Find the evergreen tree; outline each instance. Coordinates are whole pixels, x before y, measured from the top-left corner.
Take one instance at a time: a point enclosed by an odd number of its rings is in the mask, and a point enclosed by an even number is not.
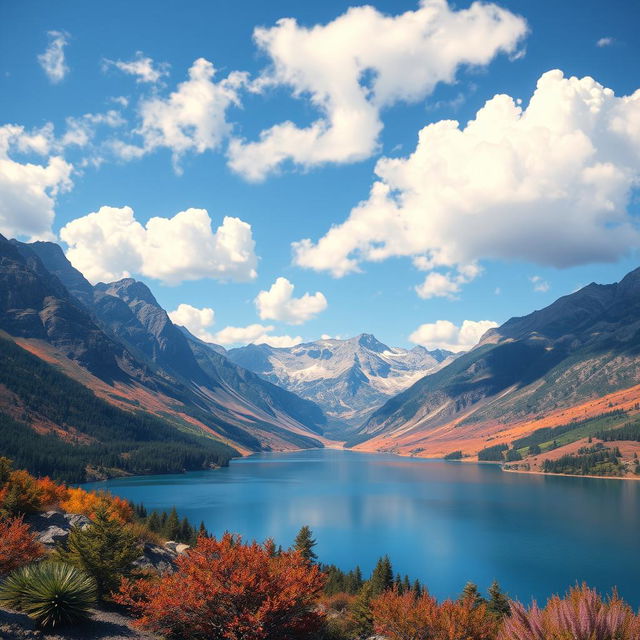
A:
[[[178,538],[179,541],[188,544],[192,544],[194,536],[194,531],[186,517],[184,517],[180,524],[180,528]]]
[[[156,533],[160,533],[162,526],[161,519],[157,512],[153,511],[147,520],[147,525],[152,532]]]
[[[351,606],[351,615],[354,625],[355,638],[367,638],[373,634],[373,618],[371,610],[371,602],[373,595],[371,581],[365,583]]]
[[[417,600],[417,598],[421,597],[423,591],[422,586],[417,578],[414,582],[412,589],[416,598]]]
[[[393,572],[391,563],[389,557],[386,555],[379,559],[377,564],[372,573],[370,581],[372,590],[372,594],[374,597],[393,587]]]
[[[100,508],[95,514],[93,523],[85,528],[72,527],[64,547],[58,547],[55,552],[57,559],[82,569],[92,576],[96,581],[101,598],[117,589],[121,578],[131,575],[133,561],[140,556],[141,550],[136,535],[126,526],[110,518],[105,508]]]
[[[405,575],[402,584],[403,590],[404,592],[408,592],[411,590],[411,586],[408,575],[406,573]]]
[[[347,575],[345,579],[345,591],[350,594],[354,595],[358,593],[361,589],[363,585],[363,580],[361,571],[359,566],[356,566],[354,570],[350,571]]]
[[[165,537],[169,540],[178,540],[180,536],[180,523],[177,512],[176,508],[173,506],[170,512],[164,523],[163,528],[163,533]],[[163,514],[164,517],[167,514]]]
[[[202,536],[203,537],[209,537],[208,531],[207,530],[203,521],[201,521],[198,532],[198,537]]]
[[[510,614],[510,606],[508,597],[503,593],[497,581],[495,579],[488,591],[489,595],[489,601],[488,599],[487,609],[499,618],[502,618]]]
[[[295,539],[294,544],[294,550],[300,552],[302,556],[307,562],[312,563],[317,560],[317,556],[313,550],[317,543],[317,541],[313,538],[311,528],[307,525],[302,526]]]
[[[397,591],[401,596],[404,592],[403,584],[401,576],[398,572],[394,580],[394,587]]]
[[[482,595],[481,595],[477,586],[475,583],[468,581],[464,587],[458,600],[462,602],[469,600],[473,603],[474,608],[486,602]]]

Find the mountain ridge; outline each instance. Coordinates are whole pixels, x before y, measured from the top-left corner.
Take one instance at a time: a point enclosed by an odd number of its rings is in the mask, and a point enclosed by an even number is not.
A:
[[[430,352],[423,347],[417,346],[410,350],[386,346],[370,333],[363,333],[348,339],[327,338],[283,348],[272,347],[266,344],[252,345],[229,350],[226,355],[230,360],[253,371],[262,377],[313,401],[321,407],[337,429],[351,429],[360,424],[365,417],[396,392],[405,388],[427,373],[436,369],[447,359],[454,358],[452,353],[440,350]]]

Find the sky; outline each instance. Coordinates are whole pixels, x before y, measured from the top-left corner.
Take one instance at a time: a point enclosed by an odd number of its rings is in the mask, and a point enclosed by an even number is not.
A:
[[[390,346],[468,349],[488,328],[545,306],[591,282],[613,283],[638,266],[640,151],[639,3],[634,0],[506,0],[496,3],[380,0],[368,5],[340,1],[304,2],[113,1],[105,3],[0,0],[0,233],[10,238],[59,241],[72,263],[94,283],[132,277],[145,281],[174,320],[204,339],[231,346],[257,341],[285,347],[303,340],[371,333]]]

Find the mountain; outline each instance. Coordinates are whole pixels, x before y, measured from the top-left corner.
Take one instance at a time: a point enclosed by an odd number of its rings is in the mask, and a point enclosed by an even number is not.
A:
[[[353,444],[368,450],[391,450],[422,455],[441,455],[457,450],[470,455],[489,445],[507,443],[536,429],[581,420],[616,409],[635,410],[640,399],[640,269],[636,269],[617,284],[601,285],[593,283],[572,294],[562,297],[549,306],[523,317],[512,318],[500,327],[487,332],[476,347],[435,373],[428,375],[378,409],[360,428]]]
[[[282,450],[322,446],[325,441],[321,434],[326,418],[316,405],[272,384],[228,361],[215,351],[196,344],[174,325],[146,285],[129,278],[93,287],[68,261],[59,247],[52,243],[39,242],[28,244],[7,240],[0,236],[0,327],[15,344],[56,367],[60,373],[80,383],[101,399],[126,411],[141,410],[170,424],[174,429],[214,437],[239,451]],[[6,397],[0,399],[0,411],[21,405],[22,398],[12,396],[11,403]],[[66,433],[64,424],[55,424],[58,433]]]
[[[369,334],[363,334],[347,340],[324,339],[287,348],[277,348],[264,344],[247,346],[229,350],[227,356],[231,361],[257,373],[264,378],[318,404],[335,425],[345,424],[351,427],[361,424],[366,417],[390,397],[405,389],[429,372],[437,369],[453,354],[440,350],[431,352],[419,346],[409,350],[388,347]]]

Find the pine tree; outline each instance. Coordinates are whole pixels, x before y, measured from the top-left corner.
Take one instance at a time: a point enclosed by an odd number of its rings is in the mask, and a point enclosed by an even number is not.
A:
[[[464,602],[470,600],[473,604],[474,608],[486,602],[480,593],[478,588],[476,584],[470,581],[466,583],[459,597],[459,602]]]
[[[183,543],[190,544],[193,542],[194,535],[194,531],[186,517],[181,520],[178,540]]]
[[[354,625],[355,638],[367,638],[373,634],[373,618],[371,610],[371,602],[373,595],[371,581],[365,583],[351,606],[351,615]]]
[[[394,587],[397,591],[399,595],[403,595],[404,591],[401,574],[397,573],[394,580]]]
[[[85,528],[75,527],[71,530],[64,547],[58,547],[55,553],[57,559],[83,569],[96,580],[100,596],[104,597],[117,588],[121,578],[131,575],[133,561],[140,556],[141,550],[137,537],[128,527],[115,520],[110,519],[106,508],[99,508],[95,514],[93,523]]]
[[[300,552],[302,556],[307,562],[312,563],[317,560],[317,556],[313,550],[317,543],[317,542],[312,536],[312,531],[308,525],[302,526],[295,539],[294,544],[294,550]]]
[[[393,587],[393,572],[391,563],[389,557],[385,555],[385,556],[379,559],[377,564],[372,573],[370,581],[372,588],[372,594],[374,597]]]
[[[405,575],[402,582],[403,591],[405,592],[409,592],[411,590],[411,586],[408,575],[406,573]]]
[[[510,606],[508,597],[503,593],[497,581],[495,579],[488,591],[489,595],[489,600],[487,605],[487,609],[499,618],[502,618],[510,614]]]
[[[205,525],[203,521],[201,521],[198,532],[198,537],[202,536],[203,537],[209,537],[209,535]]]
[[[162,525],[160,517],[156,511],[153,511],[147,520],[147,525],[152,532],[156,533],[160,533],[161,529],[162,529]]]
[[[356,566],[354,570],[350,571],[345,578],[345,591],[350,594],[354,595],[358,593],[361,589],[363,585],[362,573],[359,566]]]
[[[169,540],[177,540],[180,536],[180,523],[177,512],[175,507],[173,507],[170,512],[163,526],[163,533],[165,537]]]
[[[412,590],[416,599],[421,597],[421,596],[423,592],[422,586],[420,583],[418,579],[416,579],[413,585]]]

